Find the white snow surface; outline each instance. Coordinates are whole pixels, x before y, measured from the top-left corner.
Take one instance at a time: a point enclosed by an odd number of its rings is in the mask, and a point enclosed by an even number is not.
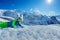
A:
[[[14,20],[14,18],[6,16],[0,16],[0,17],[4,18],[8,18]]]
[[[0,40],[60,40],[60,26],[59,28],[60,25],[56,24],[52,25],[41,25],[29,26],[24,25],[23,24],[24,28],[18,28],[16,29],[12,28],[8,28],[0,29]]]
[[[8,22],[10,21],[0,18],[0,21],[4,22]]]

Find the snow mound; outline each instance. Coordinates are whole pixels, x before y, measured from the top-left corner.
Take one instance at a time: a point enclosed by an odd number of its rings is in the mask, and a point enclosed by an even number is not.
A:
[[[35,26],[29,26],[31,27],[27,26],[24,28],[18,28],[16,29],[12,28],[8,28],[0,29],[0,40],[60,40],[60,26],[59,28],[60,25],[39,25]]]

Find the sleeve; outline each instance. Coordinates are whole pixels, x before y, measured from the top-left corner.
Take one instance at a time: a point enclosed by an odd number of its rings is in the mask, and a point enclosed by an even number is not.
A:
[[[16,22],[16,20],[13,20],[12,24],[13,28],[17,28],[15,24]]]

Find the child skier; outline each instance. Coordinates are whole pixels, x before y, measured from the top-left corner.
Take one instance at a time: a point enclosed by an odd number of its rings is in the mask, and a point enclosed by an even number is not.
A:
[[[13,28],[17,28],[17,26],[20,26],[22,29],[23,27],[21,24],[21,19],[22,21],[21,17],[18,17],[18,18],[9,22],[0,22],[0,28],[6,28],[10,27]]]

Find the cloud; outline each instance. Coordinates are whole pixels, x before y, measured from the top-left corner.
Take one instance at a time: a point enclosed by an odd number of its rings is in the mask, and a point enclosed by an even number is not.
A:
[[[49,11],[48,14],[48,16],[56,16],[56,12],[54,11]]]
[[[41,10],[36,9],[36,10],[33,11],[36,12],[38,14],[42,13],[39,11]]]
[[[33,9],[31,8],[29,12],[32,13],[37,14],[35,15],[39,15],[43,13],[38,9],[37,8]]]
[[[53,16],[57,15],[55,11],[52,11],[40,10],[36,8],[34,9],[31,8],[28,12],[31,13],[38,15],[42,14],[41,15]],[[0,16],[1,16],[3,12],[8,11],[6,10],[1,10],[0,8]],[[15,12],[17,10],[10,10],[11,12]],[[27,12],[25,10],[22,12]]]
[[[54,11],[52,11],[40,10],[36,8],[34,9],[31,8],[30,11],[30,13],[33,13],[37,15],[41,15],[40,14],[48,16],[55,16],[56,14],[56,12]]]

